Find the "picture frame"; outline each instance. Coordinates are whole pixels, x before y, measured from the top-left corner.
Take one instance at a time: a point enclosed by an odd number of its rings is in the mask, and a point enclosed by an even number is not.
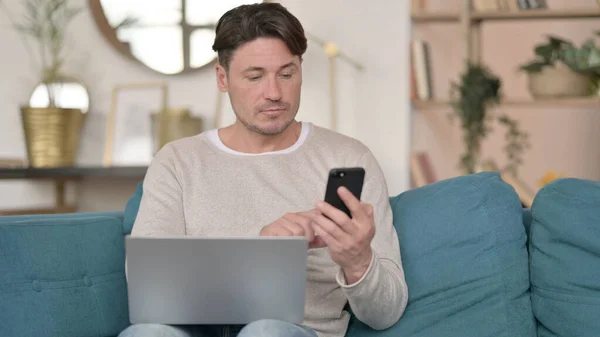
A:
[[[154,155],[156,145],[152,122],[152,115],[166,110],[168,106],[168,85],[164,82],[145,82],[141,83],[130,83],[117,85],[112,92],[110,109],[106,126],[106,136],[103,162],[105,167],[118,166],[145,166],[149,165]]]

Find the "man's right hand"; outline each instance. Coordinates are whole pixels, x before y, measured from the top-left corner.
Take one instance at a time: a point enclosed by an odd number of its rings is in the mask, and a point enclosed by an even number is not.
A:
[[[315,235],[312,223],[313,219],[312,211],[305,212],[288,213],[283,216],[272,223],[262,228],[260,232],[260,236],[305,236],[308,240],[309,244],[309,248],[322,248],[327,246],[320,237]]]

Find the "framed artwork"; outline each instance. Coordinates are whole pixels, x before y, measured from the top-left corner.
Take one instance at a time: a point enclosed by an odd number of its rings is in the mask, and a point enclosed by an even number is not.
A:
[[[154,155],[156,144],[152,121],[152,115],[165,110],[168,105],[168,87],[166,83],[134,83],[119,85],[113,89],[109,114],[106,129],[106,137],[104,159],[104,166],[145,166],[149,165]]]

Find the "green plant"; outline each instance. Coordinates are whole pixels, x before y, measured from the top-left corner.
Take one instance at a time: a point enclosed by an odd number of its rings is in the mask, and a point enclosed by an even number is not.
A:
[[[528,73],[534,73],[542,71],[546,67],[553,67],[558,64],[562,64],[574,71],[582,74],[589,75],[592,82],[595,83],[600,79],[600,46],[598,46],[593,38],[587,39],[579,48],[572,42],[552,35],[548,35],[548,42],[536,45],[534,51],[536,58],[520,66],[519,69]],[[600,30],[594,34],[600,37]]]
[[[80,13],[82,9],[73,7],[69,5],[69,0],[22,0],[24,12],[22,19],[14,23],[14,27],[21,33],[35,41],[37,48],[35,48],[39,64],[41,83],[45,84],[48,91],[49,101],[49,107],[55,107],[55,99],[50,85],[55,83],[60,82],[65,61],[65,43],[67,28],[71,21]],[[31,48],[28,48],[28,52],[32,55]],[[10,12],[8,17],[12,19]]]
[[[454,112],[453,117],[459,117],[463,134],[463,139],[466,150],[460,160],[460,166],[468,174],[474,173],[480,163],[481,144],[492,129],[491,125],[494,120],[507,127],[505,151],[508,159],[507,169],[516,176],[518,167],[523,162],[521,157],[528,144],[528,135],[520,130],[517,122],[506,115],[494,116],[490,108],[499,103],[501,98],[500,92],[501,86],[501,80],[493,74],[484,66],[467,62],[466,69],[460,76],[460,82],[451,82],[451,104]]]

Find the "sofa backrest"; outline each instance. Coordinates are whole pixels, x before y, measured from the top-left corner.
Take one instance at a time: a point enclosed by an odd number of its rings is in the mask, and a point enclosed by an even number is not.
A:
[[[90,213],[86,214],[47,215],[0,217],[0,336],[27,336],[44,337],[67,336],[89,337],[100,336],[115,336],[129,324],[124,264],[123,215],[119,213]]]
[[[451,179],[401,194],[390,199],[394,214],[394,224],[398,232],[409,291],[409,303],[405,314],[397,325],[377,334],[389,336],[421,336],[444,335],[448,330],[462,336],[532,336],[533,322],[528,290],[529,286],[525,234],[531,222],[531,211],[521,209],[516,193],[495,174],[486,173]],[[75,214],[48,216],[0,217],[0,315],[7,324],[0,324],[0,336],[114,336],[129,324],[124,266],[124,247],[123,236],[131,232],[143,192],[141,183],[127,204],[124,213]],[[353,318],[348,335],[353,336],[376,333]]]
[[[565,337],[569,336],[590,337],[600,336],[600,182],[581,179],[566,178],[551,182],[538,192],[532,206],[533,218],[530,239],[530,269],[532,293],[532,306],[538,323],[538,332],[540,337]]]
[[[530,303],[527,240],[524,222],[530,220],[523,210],[517,194],[497,173],[486,172],[478,174],[449,179],[403,193],[391,199],[394,216],[394,223],[399,237],[402,260],[409,292],[409,301],[404,315],[394,327],[375,335],[392,337],[397,336],[424,337],[434,336],[511,337],[536,337],[536,325]],[[348,336],[357,337],[369,333],[370,329],[353,317]]]
[[[405,315],[394,327],[378,334],[388,336],[442,336],[447,330],[462,336],[510,336],[535,337],[535,322],[531,308],[529,289],[527,238],[532,219],[530,209],[522,209],[517,193],[499,177],[498,173],[487,172],[447,180],[414,190],[407,191],[390,199],[394,215],[394,223],[400,239],[404,267],[409,289],[409,302]],[[131,230],[143,192],[142,182],[126,206],[124,228]],[[375,333],[353,317],[347,336],[362,336]]]
[[[130,198],[127,203],[124,212],[123,229],[126,234],[130,234],[134,225],[140,205],[141,200],[143,193],[143,181],[138,184],[134,193]]]

